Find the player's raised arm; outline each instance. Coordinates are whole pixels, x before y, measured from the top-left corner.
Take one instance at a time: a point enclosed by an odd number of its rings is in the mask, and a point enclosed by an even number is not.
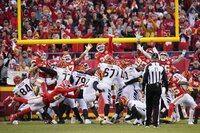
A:
[[[174,64],[172,65],[176,64],[181,61],[184,57],[186,53],[186,50],[183,50],[181,55],[179,55],[179,57],[171,63]]]
[[[140,41],[141,37],[139,32],[136,32],[137,44],[137,49],[144,54],[144,56],[150,59],[151,59],[151,55],[146,52],[141,45]]]
[[[93,45],[89,44],[85,47],[86,49],[85,50],[75,62],[76,66],[77,65],[84,59],[85,55],[87,55],[89,51],[92,47],[92,46]]]

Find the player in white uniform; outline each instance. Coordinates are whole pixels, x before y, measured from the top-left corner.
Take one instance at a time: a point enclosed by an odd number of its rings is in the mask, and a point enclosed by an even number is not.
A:
[[[113,83],[114,80],[122,85],[119,86],[124,86],[124,84],[125,83],[121,82],[121,68],[119,66],[113,65],[114,61],[112,57],[110,56],[108,56],[104,59],[106,59],[104,63],[99,63],[99,65],[98,66],[103,73],[103,75],[102,79],[97,86],[98,88],[102,90],[102,94],[104,101],[105,105],[104,110],[104,121],[103,119],[102,124],[106,124],[106,123],[110,124],[112,123],[108,120],[108,116],[111,102],[111,87]]]
[[[84,72],[79,71],[81,72],[73,71],[71,76],[70,79],[70,83],[71,81],[72,85],[76,85],[81,83],[85,85],[88,83],[91,78],[91,76],[83,73]],[[83,112],[84,122],[86,124],[91,124],[91,122],[88,118],[88,110],[86,102],[83,98],[77,98],[76,100],[79,104],[79,105]],[[81,69],[84,70],[84,67]],[[81,91],[82,94],[84,91]],[[82,95],[81,93],[80,95]]]
[[[142,72],[136,70],[136,66],[132,65],[131,66],[130,60],[125,60],[127,61],[123,61],[122,60],[121,65],[124,69],[123,70],[123,77],[122,75],[125,85],[126,85],[122,90],[122,94],[120,95],[119,96],[119,92],[117,97],[120,97],[122,95],[122,96],[126,96],[128,99],[133,100],[138,100],[139,98],[140,83],[139,82],[141,79]],[[117,108],[116,106],[116,112],[112,118],[113,123],[117,119],[119,115],[123,110],[124,109],[123,106],[119,106],[119,104]],[[128,111],[128,114],[127,113],[126,118],[130,117],[129,113],[130,114],[132,112]],[[130,124],[132,122],[128,121],[125,121],[125,122]]]
[[[76,116],[76,117],[80,123],[82,123],[82,119],[81,118],[77,107],[75,103],[75,99],[63,97],[58,100],[52,103],[50,103],[50,106],[54,111],[57,115],[59,119],[59,122],[57,123],[63,124],[64,122],[63,118],[62,117],[62,112],[61,114],[59,107],[58,109],[59,102],[60,104],[63,100],[64,102],[64,104],[69,104],[73,111]],[[57,76],[56,77],[52,79],[53,78],[47,78],[46,82],[48,83],[46,84],[54,84],[56,82],[58,86],[62,81],[67,80],[69,81],[70,77],[72,72],[67,69],[62,68],[58,67],[53,67],[53,70],[57,72]],[[74,92],[70,92],[68,93],[74,95]]]
[[[143,120],[141,119],[145,117],[146,107],[146,105],[140,101],[138,100],[130,100],[125,96],[121,96],[119,100],[119,103],[123,105],[123,106],[127,106],[131,113],[130,117],[125,118],[125,120],[130,120],[134,118],[136,118],[136,122],[135,120],[134,124],[142,124]]]
[[[33,87],[33,83],[36,81],[32,80],[29,80],[31,79],[27,78],[23,80],[22,80],[20,76],[15,76],[13,80],[16,85],[14,89],[13,90],[14,95],[15,97],[19,97],[27,99],[32,99],[36,98],[36,97]],[[22,104],[18,110],[20,111],[17,114],[16,112],[17,116],[21,116],[22,115],[27,113],[25,112],[30,112],[29,110],[35,111],[33,110],[39,110],[42,115],[43,119],[48,118],[46,119],[51,120],[51,118],[48,113],[46,113],[42,108],[46,105],[44,104]],[[8,106],[12,106],[15,102],[16,101],[12,101]],[[5,99],[4,101],[6,101]]]

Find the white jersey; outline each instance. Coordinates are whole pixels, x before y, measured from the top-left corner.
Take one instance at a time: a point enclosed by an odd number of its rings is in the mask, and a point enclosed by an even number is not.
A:
[[[20,97],[25,98],[29,98],[36,97],[33,87],[31,84],[30,79],[27,78],[23,80],[20,84],[16,85],[17,86],[13,89],[13,93],[20,96]]]
[[[69,79],[71,75],[71,71],[69,71],[69,70],[57,67],[55,67],[52,69],[56,71],[58,76],[57,80],[57,84],[59,84],[63,81],[65,80],[69,80]]]
[[[86,102],[91,102],[95,101],[96,97],[96,91],[93,87],[93,83],[95,82],[99,82],[99,78],[95,76],[91,76],[90,81],[89,79],[89,83],[88,81],[85,86],[83,88],[83,97]]]
[[[130,81],[132,79],[137,78],[141,76],[142,76],[142,71],[137,71],[135,66],[132,65],[127,67],[123,70],[123,76],[124,82]],[[134,85],[139,86],[139,82],[135,82],[137,83],[134,83]]]
[[[176,72],[173,76],[177,78],[182,82],[187,82],[187,79],[181,74],[177,73]],[[187,90],[187,85],[180,85],[186,90]]]
[[[85,85],[88,83],[92,76],[91,76],[87,74],[82,73],[74,71],[73,71],[71,76],[73,77],[73,81],[72,85],[77,85],[81,83]]]
[[[119,66],[107,64],[108,63],[99,63],[98,68],[99,66],[100,70],[104,72],[104,76],[101,81],[104,83],[105,83],[110,86],[112,85],[114,80],[116,80],[118,83],[122,81],[120,81],[121,79],[121,75],[122,71],[121,73],[122,70]]]
[[[130,111],[134,105],[135,106],[138,112],[143,116],[145,116],[146,106],[145,104],[140,101],[136,100],[129,100],[128,99],[127,106],[129,109]]]

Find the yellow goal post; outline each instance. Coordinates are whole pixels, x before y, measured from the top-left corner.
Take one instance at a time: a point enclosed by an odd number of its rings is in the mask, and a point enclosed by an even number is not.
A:
[[[43,44],[74,44],[74,43],[78,44],[91,43],[91,44],[96,43],[107,43],[109,39],[110,38],[92,38],[68,39],[47,39],[29,40],[22,40],[22,36],[21,31],[22,31],[21,22],[22,21],[21,16],[21,0],[17,0],[18,12],[17,11],[18,17],[18,35],[17,44],[26,45]],[[143,42],[152,42],[150,41],[159,42],[178,42],[180,41],[179,32],[179,13],[178,8],[179,8],[178,4],[178,0],[175,0],[175,37],[142,37],[140,41]],[[113,40],[111,40],[115,43],[116,42],[126,43],[137,42],[137,39],[135,38],[113,38]]]

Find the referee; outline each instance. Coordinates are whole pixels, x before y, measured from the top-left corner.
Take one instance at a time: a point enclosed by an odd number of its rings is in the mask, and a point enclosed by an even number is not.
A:
[[[146,119],[145,128],[149,128],[151,119],[152,111],[153,113],[153,124],[156,129],[159,125],[158,126],[159,108],[159,102],[162,90],[161,92],[161,89],[163,84],[166,88],[166,93],[168,89],[168,82],[166,73],[164,67],[162,66],[158,63],[159,57],[157,53],[153,53],[151,57],[152,62],[146,66],[143,77],[142,90],[143,92],[145,89],[146,101]]]

